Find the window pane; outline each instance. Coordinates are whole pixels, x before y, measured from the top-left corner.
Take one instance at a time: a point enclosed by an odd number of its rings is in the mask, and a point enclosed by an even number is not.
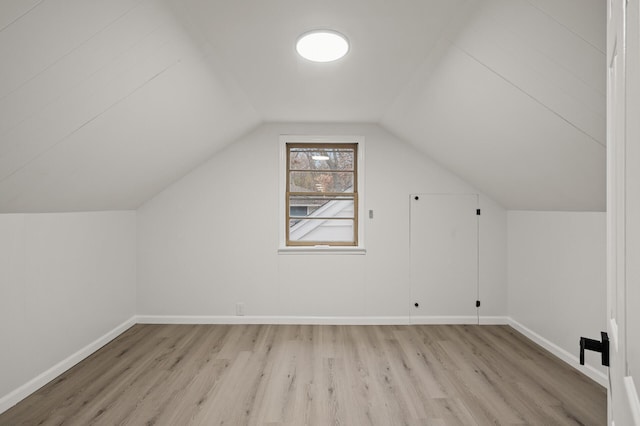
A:
[[[329,170],[350,171],[354,171],[354,150],[351,148],[308,148],[292,147],[290,150],[290,162],[289,166],[290,170]]]
[[[289,237],[290,241],[310,241],[322,243],[325,242],[354,242],[354,219],[339,219],[335,220],[317,219],[308,218],[310,219],[291,220],[290,223]]]
[[[290,172],[290,192],[353,192],[354,180],[354,174],[350,172],[312,171],[304,171],[300,172]]]
[[[309,207],[304,205],[294,206],[296,205],[291,205],[290,208],[290,217],[304,217],[308,215],[309,211]]]
[[[356,185],[357,181],[356,169],[357,163],[357,144],[349,143],[312,143],[287,143],[288,162],[287,167],[287,219],[288,232],[287,244],[300,245],[355,245],[357,241],[356,233],[357,227],[356,209],[357,191]]]
[[[336,197],[308,196],[290,196],[289,203],[290,214],[291,218],[318,217],[326,218],[329,217],[352,218],[355,216],[354,207],[354,200],[353,196]]]

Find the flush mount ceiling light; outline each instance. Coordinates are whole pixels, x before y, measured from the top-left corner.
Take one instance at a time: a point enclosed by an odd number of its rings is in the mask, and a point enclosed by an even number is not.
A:
[[[342,58],[349,50],[349,44],[345,36],[337,32],[330,30],[317,30],[305,33],[298,38],[296,45],[296,51],[304,58],[316,62],[330,62]]]

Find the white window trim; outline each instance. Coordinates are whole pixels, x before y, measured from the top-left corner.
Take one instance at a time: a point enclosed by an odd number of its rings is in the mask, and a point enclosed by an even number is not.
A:
[[[365,172],[364,162],[365,154],[365,140],[364,136],[348,135],[293,135],[280,135],[279,147],[280,151],[279,174],[279,213],[278,217],[279,227],[279,241],[278,254],[365,254],[365,194],[364,190]],[[329,246],[325,245],[309,246],[286,246],[285,212],[286,198],[286,173],[287,143],[305,143],[358,143],[357,171],[358,179],[358,246]]]

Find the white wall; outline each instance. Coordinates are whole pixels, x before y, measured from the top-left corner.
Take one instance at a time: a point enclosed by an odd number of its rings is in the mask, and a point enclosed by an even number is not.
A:
[[[284,317],[359,317],[371,319],[409,321],[412,300],[409,278],[409,193],[472,193],[476,190],[379,126],[366,124],[266,124],[234,143],[133,212],[116,212],[0,215],[0,336],[5,344],[0,352],[0,405],[12,391],[135,316],[235,316],[235,303],[245,302],[247,316]],[[481,316],[510,316],[516,323],[568,353],[577,355],[579,336],[597,337],[605,327],[605,213],[507,211],[480,193],[480,280]],[[283,134],[351,134],[365,136],[365,210],[374,209],[374,218],[365,220],[366,255],[324,255],[278,254],[279,210],[279,136]],[[594,353],[586,358],[593,367],[599,363]]]
[[[142,206],[138,212],[138,315],[233,316],[237,302],[245,302],[247,316],[409,317],[411,307],[409,277],[409,194],[434,192],[473,193],[477,191],[436,164],[430,159],[376,125],[265,124],[230,146]],[[322,255],[278,254],[279,210],[279,138],[281,134],[360,135],[365,137],[365,210],[374,209],[374,218],[364,221],[367,255]],[[481,251],[480,279],[483,304],[481,314],[489,316],[506,315],[506,211],[481,194],[480,201],[483,212],[480,231]]]
[[[579,353],[579,340],[581,336],[599,339],[601,331],[606,331],[606,212],[556,212],[508,211],[508,246],[509,314],[512,319],[568,353],[577,357]],[[599,354],[588,353],[586,361],[600,371],[605,371],[600,365]]]
[[[12,399],[9,394],[131,318],[135,313],[135,281],[136,277],[135,254],[135,212],[101,212],[95,213],[27,214],[0,214],[0,339],[2,348],[0,352],[0,412],[26,395],[21,394]]]

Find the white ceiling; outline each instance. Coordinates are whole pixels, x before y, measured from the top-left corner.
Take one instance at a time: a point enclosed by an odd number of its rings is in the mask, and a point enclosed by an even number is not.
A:
[[[215,1],[203,0],[175,0],[176,10],[185,19],[186,25],[196,37],[205,41],[207,53],[234,75],[252,103],[266,121],[319,122],[377,122],[439,38],[442,32],[465,2],[461,0],[335,0],[311,1],[289,0],[266,1],[256,0]],[[338,62],[319,64],[310,62],[295,54],[295,43],[300,34],[310,30],[327,27],[343,33],[350,41],[351,49],[348,56]]]
[[[508,208],[546,210],[605,210],[605,88],[606,82],[605,49],[605,2],[598,0],[532,0],[528,1],[488,0],[480,2],[461,29],[442,38],[439,45],[419,68],[381,121],[387,128],[426,151],[441,163],[481,189]]]
[[[260,122],[259,115],[230,78],[211,68],[164,4],[155,0],[54,0],[46,1],[3,0],[0,4],[0,59],[0,212],[126,209],[135,208],[218,150]]]
[[[605,4],[603,0],[231,0],[2,0],[0,10],[0,212],[133,209],[248,130],[265,121],[308,122],[379,122],[511,209],[604,210],[605,116]],[[307,30],[328,27],[344,33],[352,43],[351,53],[335,63],[312,64],[294,55],[295,38]]]

